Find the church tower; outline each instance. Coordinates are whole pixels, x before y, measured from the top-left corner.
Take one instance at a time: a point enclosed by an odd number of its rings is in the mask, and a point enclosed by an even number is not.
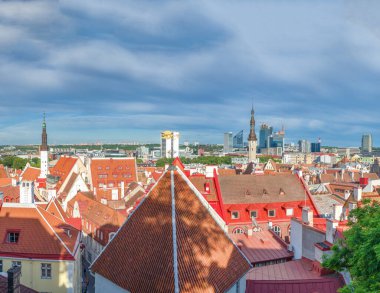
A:
[[[257,157],[256,158],[257,143],[257,139],[255,131],[255,127],[254,110],[252,105],[251,115],[250,126],[250,132],[248,138],[248,163],[252,163],[250,162],[256,163]]]
[[[40,147],[40,151],[41,169],[40,178],[47,178],[48,172],[48,153],[49,149],[47,143],[47,133],[46,129],[45,112],[44,114],[42,128],[42,143]]]

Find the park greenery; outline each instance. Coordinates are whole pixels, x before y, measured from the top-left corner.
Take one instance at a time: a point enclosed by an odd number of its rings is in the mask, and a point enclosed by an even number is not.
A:
[[[14,156],[5,156],[0,159],[0,164],[5,165],[3,166],[15,169],[24,169],[24,168],[28,162],[32,167],[34,167],[40,168],[40,159],[36,157],[31,159],[27,159]]]
[[[197,164],[216,165],[223,165],[223,164],[227,165],[231,165],[231,157],[227,157],[207,156],[199,156],[199,157],[191,159],[187,158],[181,158],[182,163],[187,164]],[[174,160],[170,158],[162,158],[157,160],[156,165],[158,167],[162,167],[166,165],[164,164],[171,164]]]
[[[351,211],[349,224],[350,229],[344,232],[344,239],[339,241],[332,247],[333,255],[324,259],[323,266],[339,272],[345,271],[349,271],[352,278],[352,283],[339,290],[343,293],[354,292],[358,293],[371,292],[380,292],[380,202],[374,202],[370,203],[368,200],[364,200],[364,205]]]

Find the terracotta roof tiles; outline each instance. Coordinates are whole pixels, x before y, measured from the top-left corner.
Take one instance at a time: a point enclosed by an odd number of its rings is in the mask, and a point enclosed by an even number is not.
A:
[[[21,175],[23,181],[36,181],[39,176],[40,176],[41,170],[39,168],[29,167],[26,170],[25,169]]]
[[[250,267],[248,262],[234,245],[210,213],[202,197],[180,171],[168,171],[160,180],[125,223],[92,266],[92,271],[103,276],[122,288],[132,292],[174,292],[175,280],[178,276],[178,284],[181,292],[225,292],[243,276]],[[177,253],[177,262],[173,258],[173,248]],[[178,275],[174,272],[174,264],[178,269]],[[173,228],[176,232],[173,239]],[[175,214],[171,212],[174,206]],[[110,265],[113,269],[109,270]]]

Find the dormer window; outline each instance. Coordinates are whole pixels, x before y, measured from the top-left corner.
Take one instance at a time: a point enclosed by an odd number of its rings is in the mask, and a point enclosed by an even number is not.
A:
[[[18,243],[19,237],[19,235],[20,233],[16,231],[9,231],[7,232],[6,241],[8,243]]]
[[[250,213],[250,218],[252,219],[253,218],[257,218],[257,211],[255,210],[251,210]]]
[[[234,219],[239,219],[240,216],[238,211],[232,211],[231,214],[231,218]]]
[[[286,208],[286,216],[293,216],[293,208]]]
[[[268,210],[268,217],[275,217],[275,210],[271,209],[273,210]]]

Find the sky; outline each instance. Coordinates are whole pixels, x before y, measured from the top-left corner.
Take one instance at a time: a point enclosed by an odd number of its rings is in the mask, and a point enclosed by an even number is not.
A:
[[[65,0],[64,1],[0,1],[0,144],[31,144],[40,142],[42,115],[46,112],[49,144],[102,142],[117,143],[137,141],[159,143],[161,130],[179,130],[182,142],[223,143],[223,133],[244,130],[247,138],[252,104],[255,110],[257,135],[261,123],[267,123],[278,129],[284,125],[286,132],[286,142],[297,142],[300,138],[315,141],[320,137],[323,145],[348,146],[360,146],[362,133],[371,132],[376,146],[380,131],[379,107],[380,99],[380,1],[227,1],[219,0],[189,1]]]

